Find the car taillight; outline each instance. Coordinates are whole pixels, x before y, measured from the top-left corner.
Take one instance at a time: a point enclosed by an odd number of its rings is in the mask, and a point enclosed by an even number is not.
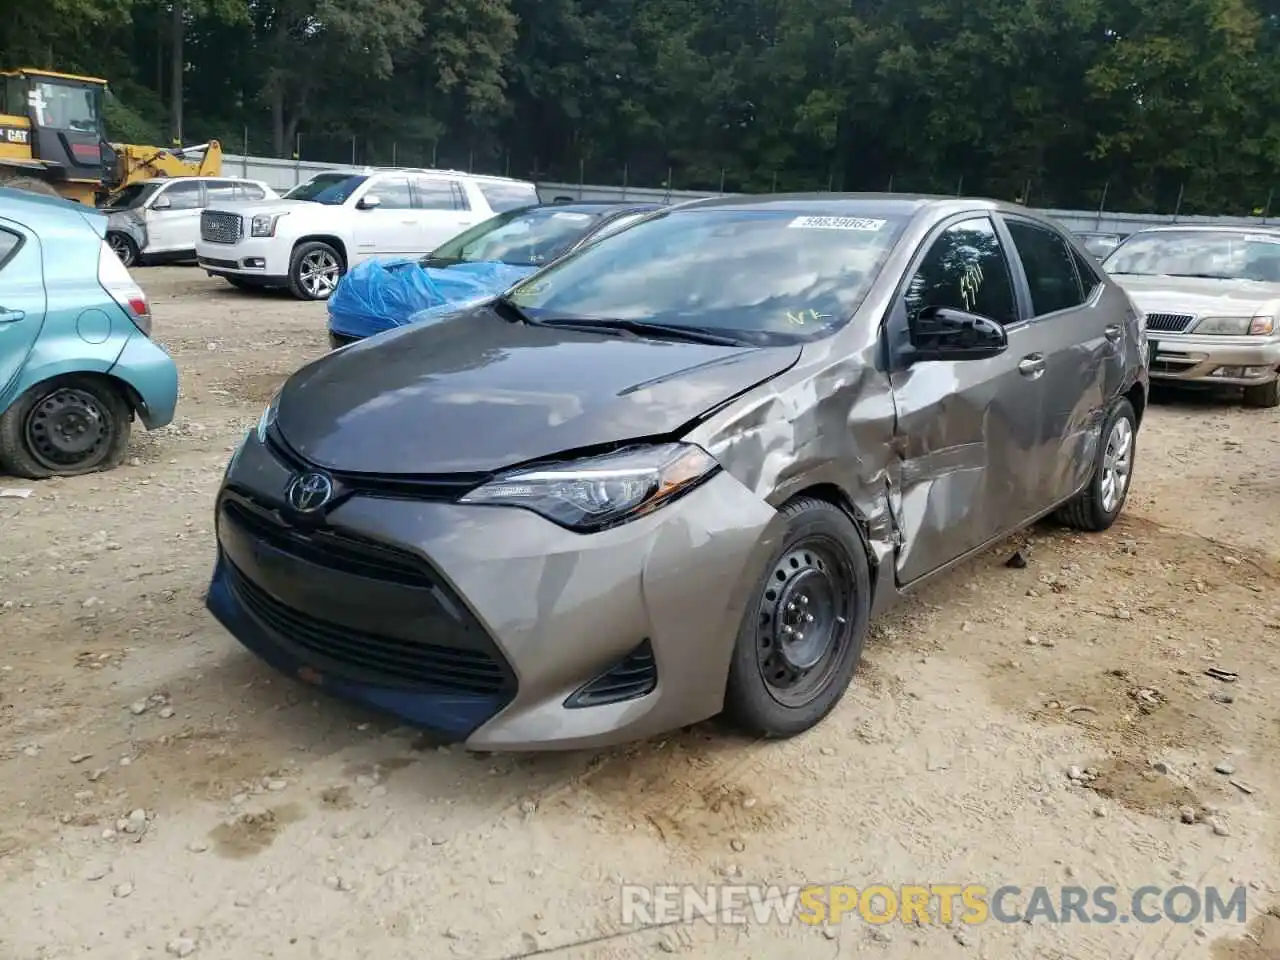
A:
[[[127,312],[134,323],[143,334],[150,337],[152,329],[152,321],[149,303],[145,294],[132,278],[127,269],[107,243],[103,241],[100,247],[98,270],[99,282],[107,293]]]

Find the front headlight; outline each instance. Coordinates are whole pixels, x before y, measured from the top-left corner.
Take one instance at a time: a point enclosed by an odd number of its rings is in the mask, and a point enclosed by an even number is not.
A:
[[[277,223],[285,214],[261,214],[252,217],[250,233],[251,237],[259,238],[274,237]]]
[[[255,429],[257,439],[259,443],[265,442],[268,430],[275,422],[278,410],[280,391],[277,391],[267,405],[262,414]]]
[[[694,488],[719,469],[719,465],[703,448],[684,442],[634,448],[564,464],[516,471],[501,476],[461,497],[461,503],[523,507],[565,527],[580,532],[598,531],[645,515]]]
[[[1252,317],[1204,317],[1194,327],[1193,332],[1197,334],[1220,335],[1245,335],[1249,333]]]

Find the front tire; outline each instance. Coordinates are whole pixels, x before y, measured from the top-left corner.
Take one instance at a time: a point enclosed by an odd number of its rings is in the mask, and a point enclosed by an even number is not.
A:
[[[870,568],[862,540],[853,522],[840,508],[824,501],[801,496],[782,508],[787,531],[753,594],[735,642],[725,696],[725,716],[749,733],[766,738],[789,738],[812,728],[833,710],[852,681],[865,640],[870,612]]]
[[[104,378],[84,376],[70,376],[47,381],[32,388],[0,417],[0,465],[14,476],[32,479],[75,476],[110,469],[118,465],[127,451],[132,426],[132,410],[114,384]]]
[[[1137,420],[1133,406],[1127,398],[1120,398],[1113,405],[1104,423],[1092,477],[1085,489],[1058,511],[1058,519],[1067,526],[1089,532],[1102,532],[1111,527],[1122,511],[1129,492],[1136,454]]]
[[[326,301],[332,294],[345,270],[341,256],[332,245],[319,241],[298,244],[293,254],[289,273],[290,291],[299,300]]]
[[[127,235],[113,231],[108,233],[106,239],[110,247],[126,268],[131,267],[137,264],[139,260],[139,250],[136,243]]]
[[[1275,379],[1266,384],[1247,387],[1243,389],[1243,402],[1245,406],[1260,408],[1274,408],[1280,406],[1280,379]]]

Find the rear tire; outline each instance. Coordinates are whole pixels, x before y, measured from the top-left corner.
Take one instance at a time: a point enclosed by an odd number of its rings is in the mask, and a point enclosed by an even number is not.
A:
[[[46,196],[61,198],[61,194],[51,185],[45,181],[35,178],[24,176],[5,178],[0,173],[0,186]]]
[[[289,273],[289,285],[291,293],[299,300],[326,301],[332,294],[345,270],[342,258],[334,247],[318,240],[299,244],[294,250]]]
[[[1110,528],[1123,510],[1131,485],[1133,468],[1136,461],[1137,418],[1129,399],[1120,398],[1113,405],[1103,424],[1092,477],[1085,489],[1058,511],[1057,518],[1065,525],[1085,532],[1101,532]]]
[[[1243,401],[1246,406],[1258,408],[1274,408],[1280,406],[1280,378],[1265,384],[1243,388]]]
[[[787,522],[785,537],[766,568],[748,605],[732,654],[725,698],[725,716],[746,731],[765,738],[789,738],[814,727],[834,709],[850,684],[860,658],[870,615],[870,568],[861,537],[852,521],[839,507],[821,500],[801,496],[787,504],[781,511]]]
[[[75,476],[115,468],[123,459],[129,443],[132,421],[132,410],[118,388],[107,378],[81,375],[55,378],[33,386],[0,417],[0,466],[14,476],[32,479]]]

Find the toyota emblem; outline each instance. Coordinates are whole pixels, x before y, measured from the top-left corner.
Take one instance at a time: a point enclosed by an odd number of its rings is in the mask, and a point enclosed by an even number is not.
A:
[[[332,480],[326,475],[314,472],[297,475],[287,487],[286,496],[291,507],[302,514],[316,511],[325,506],[332,498],[334,490]]]

